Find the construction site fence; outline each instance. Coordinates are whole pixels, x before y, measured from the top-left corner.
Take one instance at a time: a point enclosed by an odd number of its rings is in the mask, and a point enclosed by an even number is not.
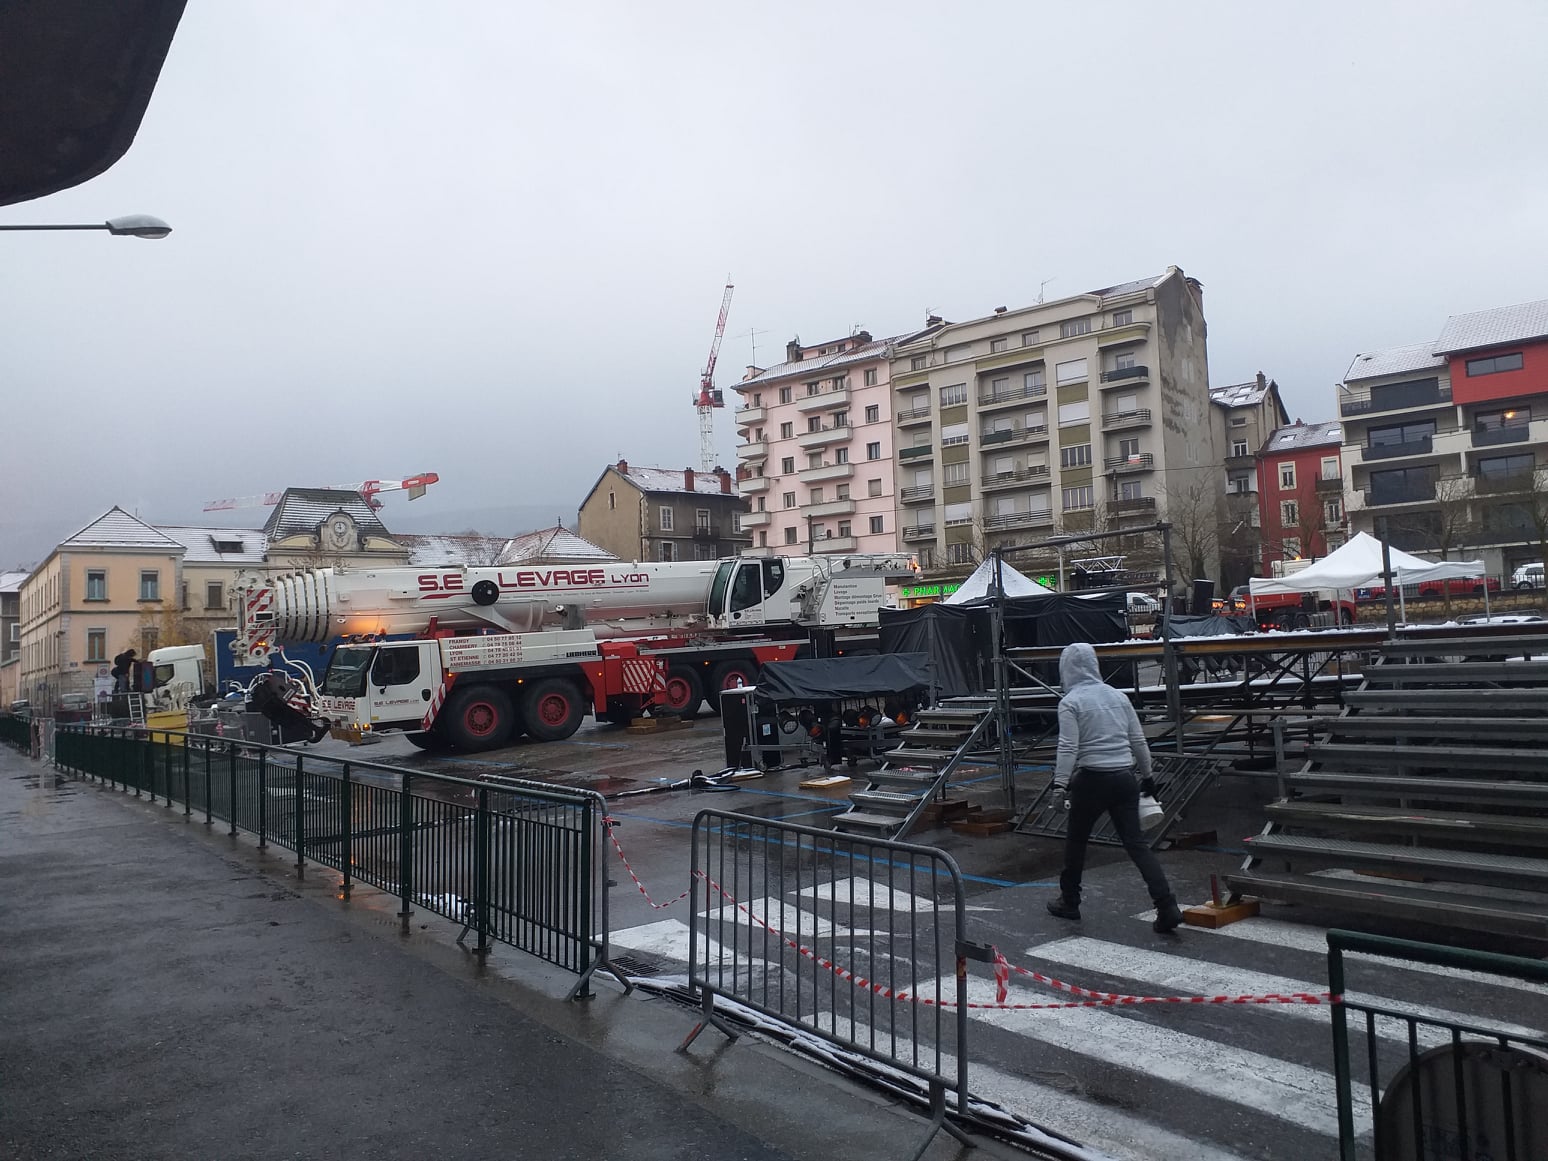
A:
[[[727,1000],[921,1080],[929,1086],[934,1131],[942,1126],[948,1099],[962,1112],[968,1101],[967,958],[990,960],[992,952],[966,942],[963,878],[954,858],[940,849],[706,809],[695,816],[691,834],[690,987],[701,1005],[702,1017],[684,1047],[710,1024],[734,1038],[734,1028],[717,1014],[717,1001]]]
[[[1351,957],[1374,956],[1388,963],[1427,965],[1548,986],[1548,961],[1335,930],[1329,932],[1329,990],[1333,997],[1332,1023],[1341,1161],[1373,1156],[1384,1161],[1429,1161],[1433,1158],[1455,1158],[1459,1161],[1525,1161],[1548,1156],[1548,1059],[1548,1040],[1454,1021],[1434,1014],[1350,994]]]
[[[506,944],[581,976],[572,995],[584,995],[593,971],[607,963],[607,905],[602,847],[603,799],[594,792],[503,779],[494,785],[331,755],[200,735],[139,729],[63,727],[57,733],[54,764],[70,774],[128,791],[208,824],[226,823],[230,834],[250,833],[261,848],[274,845],[294,852],[298,877],[310,862],[338,871],[344,899],[358,882],[399,897],[404,931],[416,907],[464,924],[459,943],[471,937],[475,953],[486,954],[495,943]]]

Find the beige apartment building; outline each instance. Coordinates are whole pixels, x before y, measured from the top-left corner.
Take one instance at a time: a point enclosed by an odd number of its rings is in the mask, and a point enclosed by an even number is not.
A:
[[[605,469],[579,506],[578,530],[581,537],[620,560],[645,561],[713,560],[740,554],[749,543],[742,526],[748,504],[734,491],[731,474],[721,467],[709,472],[640,467],[621,460]]]
[[[1202,287],[1174,265],[1164,274],[955,324],[931,318],[929,329],[896,344],[891,368],[902,545],[917,553],[921,566],[947,576],[968,571],[995,544],[1025,544],[1063,531],[1145,526],[1166,518],[1196,492],[1206,497],[1212,523],[1223,505],[1218,427],[1210,397]],[[1218,551],[1212,548],[1203,564],[1209,577],[1218,572]]]

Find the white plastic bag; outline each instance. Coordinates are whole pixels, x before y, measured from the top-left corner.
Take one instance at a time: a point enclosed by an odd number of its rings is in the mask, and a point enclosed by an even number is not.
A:
[[[1138,804],[1139,824],[1143,830],[1151,830],[1161,824],[1165,816],[1164,810],[1155,797],[1149,794],[1143,794],[1139,797]]]

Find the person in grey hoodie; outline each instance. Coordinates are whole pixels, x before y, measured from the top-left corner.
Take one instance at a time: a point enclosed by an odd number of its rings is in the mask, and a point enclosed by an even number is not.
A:
[[[1162,868],[1142,835],[1137,808],[1142,784],[1149,790],[1152,760],[1135,710],[1127,697],[1102,681],[1095,652],[1091,645],[1080,641],[1066,646],[1060,655],[1060,677],[1064,692],[1058,708],[1059,734],[1053,778],[1053,792],[1063,798],[1069,811],[1064,868],[1060,877],[1060,898],[1048,902],[1047,909],[1058,918],[1078,920],[1085,852],[1092,827],[1103,812],[1108,814],[1127,854],[1142,874],[1156,908],[1155,931],[1166,934],[1181,924],[1182,916]]]

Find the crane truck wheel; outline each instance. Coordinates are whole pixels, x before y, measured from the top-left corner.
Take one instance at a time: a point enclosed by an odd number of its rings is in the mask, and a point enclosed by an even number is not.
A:
[[[528,734],[537,741],[557,741],[570,737],[576,732],[585,713],[585,704],[578,690],[571,682],[558,678],[550,677],[534,682],[528,689],[523,707],[523,717]]]
[[[704,693],[703,685],[697,673],[687,667],[672,666],[669,670],[666,681],[666,695],[663,710],[685,719],[690,719],[696,716],[703,701]]]
[[[448,744],[441,735],[430,731],[422,731],[420,732],[408,732],[403,735],[410,744],[421,750],[429,752],[441,751],[449,748]]]
[[[494,686],[474,686],[453,692],[437,724],[449,741],[458,749],[473,752],[493,749],[505,744],[513,735],[514,715],[510,700],[504,692]]]

